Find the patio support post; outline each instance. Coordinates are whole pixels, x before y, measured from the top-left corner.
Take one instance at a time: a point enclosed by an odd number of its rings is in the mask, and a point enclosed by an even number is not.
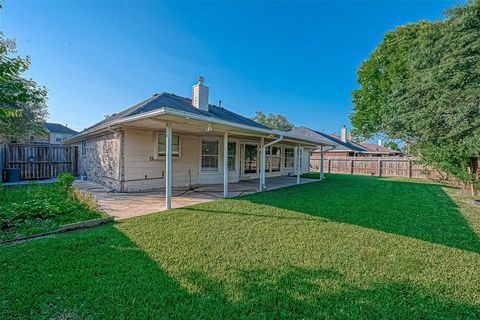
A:
[[[224,195],[224,199],[228,197],[228,178],[229,174],[228,165],[228,132],[224,132],[223,157],[223,171],[224,176],[223,183],[224,190],[223,191]]]
[[[282,141],[284,137],[283,138],[283,135],[277,139],[266,144],[262,143],[263,147],[262,148],[262,155],[263,171],[262,169],[263,174],[261,178],[261,190],[266,190],[266,174],[265,170],[266,162],[266,149],[273,145]]]
[[[260,163],[259,182],[259,191],[263,191],[263,178],[265,174],[265,152],[264,141],[264,137],[261,137],[260,150]]]
[[[172,179],[171,181],[172,171],[172,129],[169,123],[166,123],[166,154],[165,185],[165,193],[166,209],[171,209]]]
[[[302,149],[301,150],[300,144],[297,148],[297,184],[300,184],[300,175],[301,161],[301,157],[300,157]]]
[[[320,180],[323,180],[324,178],[324,150],[322,145],[320,148],[321,152],[320,167]]]

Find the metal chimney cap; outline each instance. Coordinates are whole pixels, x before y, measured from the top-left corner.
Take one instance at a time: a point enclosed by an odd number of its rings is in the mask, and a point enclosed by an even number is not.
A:
[[[199,84],[203,84],[204,80],[205,80],[203,76],[199,76],[198,79]]]

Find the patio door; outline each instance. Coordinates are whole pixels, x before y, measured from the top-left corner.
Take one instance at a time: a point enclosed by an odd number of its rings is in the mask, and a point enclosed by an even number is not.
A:
[[[258,163],[258,149],[257,145],[245,144],[244,147],[243,157],[244,156],[243,174],[247,175],[250,174],[255,174],[257,173]]]

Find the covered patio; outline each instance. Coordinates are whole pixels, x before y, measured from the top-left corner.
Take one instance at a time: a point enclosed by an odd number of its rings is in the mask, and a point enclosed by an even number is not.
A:
[[[104,186],[92,182],[82,181],[76,181],[74,185],[85,191],[90,192],[97,200],[102,210],[116,219],[123,219],[152,213],[166,210],[165,195],[165,189],[160,189],[138,192],[120,193],[112,192]],[[224,188],[223,184],[214,184],[212,185],[201,185],[190,188],[172,188],[171,201],[172,208],[177,208],[215,200],[223,197]],[[259,192],[259,179],[252,179],[228,184],[230,198],[254,193]],[[296,185],[298,181],[296,177],[281,176],[265,178],[268,185],[268,190],[271,190]],[[312,183],[320,180],[308,179],[300,178],[299,184]]]
[[[67,141],[70,144],[81,143],[81,154],[79,158],[80,172],[83,179],[105,185],[109,190],[122,193],[129,192],[137,195],[150,190],[164,190],[163,203],[167,209],[176,207],[178,192],[186,192],[182,195],[194,193],[193,198],[206,198],[206,193],[197,197],[201,186],[208,185],[208,190],[215,190],[213,198],[227,198],[250,192],[262,191],[276,188],[286,184],[275,182],[289,181],[286,185],[302,183],[300,175],[309,171],[310,166],[309,157],[311,150],[327,147],[334,147],[333,143],[327,139],[273,129],[226,109],[222,106],[209,104],[208,99],[209,88],[203,85],[204,78],[200,77],[198,83],[193,86],[191,99],[168,93],[156,94],[144,101],[100,122]]]

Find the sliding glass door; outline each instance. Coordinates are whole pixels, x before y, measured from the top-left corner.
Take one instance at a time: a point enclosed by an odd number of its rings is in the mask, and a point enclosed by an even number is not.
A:
[[[244,174],[248,174],[257,173],[258,161],[258,152],[257,147],[258,146],[254,145],[245,144],[244,161]]]

